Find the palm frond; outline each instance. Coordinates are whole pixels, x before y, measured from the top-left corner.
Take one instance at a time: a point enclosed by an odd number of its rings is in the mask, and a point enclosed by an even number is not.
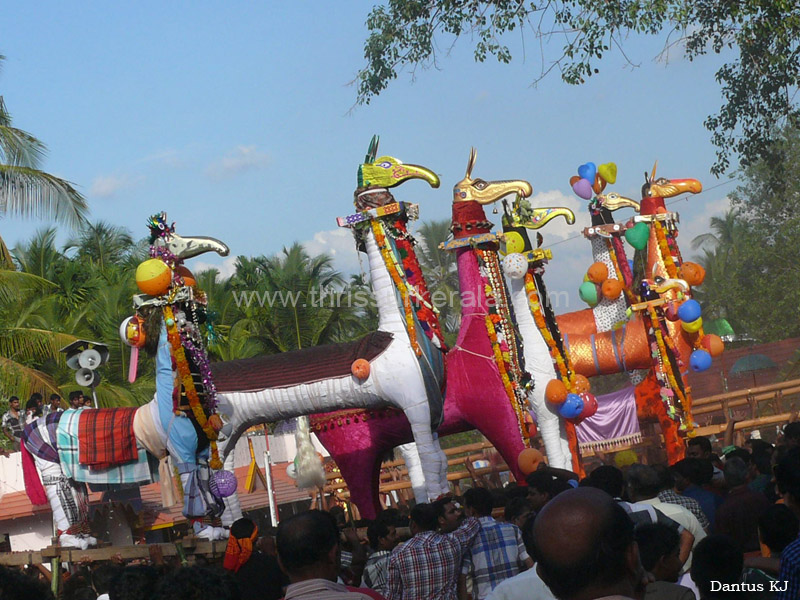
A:
[[[29,397],[32,393],[37,392],[47,395],[51,393],[59,393],[59,388],[54,379],[46,373],[19,363],[4,356],[0,355],[0,396],[6,396],[16,395],[22,398]]]
[[[36,169],[12,165],[0,164],[0,215],[11,215],[23,217],[31,216],[42,219],[53,219],[74,227],[85,223],[88,212],[88,206],[84,197],[67,181]]]

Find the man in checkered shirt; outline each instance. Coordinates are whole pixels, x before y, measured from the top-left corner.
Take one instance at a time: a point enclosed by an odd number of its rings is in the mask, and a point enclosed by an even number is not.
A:
[[[389,600],[457,600],[457,581],[462,561],[472,542],[480,531],[480,522],[474,518],[467,518],[455,529],[461,516],[460,506],[450,498],[438,500],[433,504],[419,504],[412,509],[410,526],[413,537],[407,542],[394,550],[389,560],[388,578]],[[438,526],[444,533],[435,532]]]
[[[484,600],[499,583],[533,566],[533,561],[525,549],[520,529],[511,523],[498,522],[491,516],[493,504],[492,494],[486,488],[471,488],[464,495],[467,515],[477,517],[481,525],[481,530],[472,543],[464,559],[461,572],[463,577],[471,577],[473,585],[473,599]]]

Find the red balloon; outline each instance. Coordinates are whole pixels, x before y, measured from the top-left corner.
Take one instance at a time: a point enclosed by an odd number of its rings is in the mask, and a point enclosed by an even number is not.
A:
[[[583,409],[581,413],[578,418],[582,420],[588,418],[592,416],[597,412],[598,406],[597,398],[591,393],[586,392],[579,394],[583,402]]]

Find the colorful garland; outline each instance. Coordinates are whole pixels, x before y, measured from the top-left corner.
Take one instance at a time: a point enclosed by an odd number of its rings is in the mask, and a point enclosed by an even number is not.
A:
[[[216,443],[217,433],[212,425],[212,421],[207,418],[197,393],[175,318],[171,305],[165,305],[164,310],[164,317],[173,358],[175,361],[179,376],[191,409],[197,421],[210,443],[212,457],[210,463],[211,468],[217,470],[222,468],[222,463],[220,459]]]
[[[666,235],[662,224],[655,219],[652,223],[657,239],[662,262],[663,262],[666,272],[669,278],[677,278],[678,276],[677,268],[673,259],[672,253],[669,248]]]
[[[526,427],[524,412],[526,405],[526,391],[530,385],[530,379],[522,363],[522,354],[511,311],[496,251],[476,249],[475,253],[477,257],[487,302],[487,311],[485,322],[495,361],[507,396],[517,418],[521,435],[527,446],[531,443],[524,433]]]
[[[566,387],[568,392],[573,392],[573,383],[572,378],[574,374],[570,362],[568,354],[561,352],[556,341],[552,335],[546,323],[531,271],[529,270],[526,274],[524,279],[526,292],[530,308],[536,324],[547,344],[552,359],[559,377]]]

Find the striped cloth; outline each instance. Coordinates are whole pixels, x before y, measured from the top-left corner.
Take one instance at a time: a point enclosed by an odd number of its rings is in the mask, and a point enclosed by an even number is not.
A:
[[[64,475],[77,481],[93,484],[120,484],[127,483],[152,482],[156,480],[151,474],[146,451],[137,447],[138,453],[137,461],[104,469],[95,469],[79,463],[79,440],[80,412],[93,409],[82,408],[64,410],[58,423],[57,434],[57,448]]]
[[[81,464],[93,467],[97,469],[110,467],[136,460],[138,456],[133,429],[133,421],[137,408],[131,407],[120,407],[89,410],[82,411],[79,420],[79,459]]]
[[[57,452],[51,443],[44,423],[45,419],[40,417],[33,421],[24,428],[22,435],[22,441],[28,451],[44,460],[55,463],[59,463],[59,457]]]
[[[511,523],[499,522],[489,516],[480,517],[481,529],[463,560],[461,573],[471,577],[473,582],[473,598],[484,600],[499,583],[516,575],[524,569],[529,556],[523,543],[520,529]]]

